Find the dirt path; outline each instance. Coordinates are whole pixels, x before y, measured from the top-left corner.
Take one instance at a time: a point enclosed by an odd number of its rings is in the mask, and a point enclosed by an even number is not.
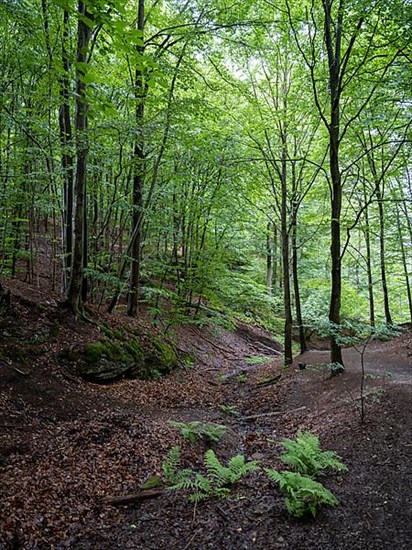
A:
[[[388,343],[374,343],[367,354],[366,424],[359,424],[359,356],[352,350],[345,350],[346,373],[333,379],[321,364],[329,360],[324,352],[305,353],[306,370],[282,369],[275,344],[266,333],[244,327],[235,333],[219,328],[200,329],[183,327],[178,335],[181,346],[197,355],[197,365],[162,379],[147,381],[126,381],[107,387],[66,379],[47,354],[34,357],[29,377],[9,369],[0,373],[0,549],[13,549],[170,549],[298,549],[410,549],[412,542],[410,515],[411,476],[411,332]],[[101,496],[133,493],[153,473],[161,474],[161,461],[172,445],[180,444],[185,465],[199,466],[205,449],[204,444],[189,445],[167,421],[188,421],[197,419],[223,423],[230,429],[215,451],[223,460],[241,451],[247,458],[259,459],[267,466],[278,466],[281,438],[293,436],[298,428],[319,434],[323,447],[338,451],[350,472],[324,480],[342,502],[338,508],[322,510],[316,521],[295,521],[287,516],[281,496],[262,474],[247,476],[228,499],[205,501],[194,508],[181,494],[166,495],[158,499],[121,507],[100,505]],[[221,405],[237,410],[238,416],[225,415]]]

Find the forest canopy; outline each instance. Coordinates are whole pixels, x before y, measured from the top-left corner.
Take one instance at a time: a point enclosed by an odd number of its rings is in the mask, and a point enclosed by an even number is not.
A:
[[[301,350],[307,328],[322,327],[332,336],[332,362],[342,362],[336,329],[349,320],[371,325],[400,323],[412,320],[411,274],[412,270],[411,64],[412,3],[408,0],[281,0],[277,3],[266,0],[134,0],[2,0],[0,7],[1,72],[0,77],[0,277],[18,276],[41,288],[39,261],[48,256],[52,291],[64,298],[76,314],[84,317],[86,302],[112,310],[121,303],[133,317],[144,307],[155,321],[167,303],[178,321],[193,321],[206,308],[220,320],[222,314],[261,324],[284,337],[286,364],[292,361],[292,333],[300,334]]]

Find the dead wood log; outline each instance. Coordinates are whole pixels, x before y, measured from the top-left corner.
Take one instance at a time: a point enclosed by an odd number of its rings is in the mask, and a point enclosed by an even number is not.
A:
[[[265,344],[258,340],[257,340],[254,346],[256,349],[260,347],[261,348],[270,352],[270,354],[279,355],[283,354],[282,353],[282,352],[271,347]]]
[[[138,493],[120,496],[109,496],[102,498],[100,502],[103,504],[108,504],[119,505],[132,503],[137,501],[160,496],[164,494],[164,488],[155,488],[153,489],[142,490],[138,492]]]
[[[282,411],[276,411],[247,416],[241,418],[241,420],[253,420],[264,417],[276,416],[283,415],[296,412],[303,410],[307,408],[306,406],[303,406],[298,408]]]
[[[260,387],[267,387],[271,385],[275,384],[281,380],[282,376],[282,374],[279,374],[274,377],[268,380],[263,381],[258,383],[257,386]]]

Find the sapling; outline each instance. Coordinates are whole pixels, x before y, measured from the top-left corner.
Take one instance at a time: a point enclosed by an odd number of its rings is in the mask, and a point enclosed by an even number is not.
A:
[[[365,381],[366,377],[365,372],[365,355],[368,347],[374,339],[387,339],[398,334],[397,328],[387,325],[375,326],[359,323],[352,323],[346,322],[344,326],[355,334],[350,336],[341,337],[341,341],[346,344],[350,345],[360,354],[361,371],[360,394],[360,420],[363,424],[365,420]]]

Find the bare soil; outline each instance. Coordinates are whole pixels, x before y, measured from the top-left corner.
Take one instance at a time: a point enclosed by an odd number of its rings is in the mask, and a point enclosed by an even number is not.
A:
[[[284,370],[278,344],[263,330],[242,325],[234,332],[215,326],[180,326],[174,334],[177,347],[195,357],[194,364],[178,370],[168,377],[147,381],[121,381],[109,386],[90,384],[64,371],[55,360],[56,353],[74,342],[99,340],[99,327],[78,322],[46,295],[36,293],[27,285],[12,283],[12,307],[0,320],[0,549],[19,549],[225,549],[408,549],[412,547],[411,497],[412,411],[412,333],[408,326],[402,335],[388,342],[373,342],[366,351],[365,423],[360,423],[360,356],[355,349],[344,350],[346,373],[331,379],[327,366],[328,352],[313,350],[296,359],[296,365]],[[223,440],[215,445],[216,454],[224,460],[240,452],[250,459],[260,459],[265,466],[279,466],[280,440],[304,429],[318,434],[323,448],[337,451],[349,469],[347,473],[326,477],[321,481],[340,498],[340,507],[322,509],[317,519],[293,520],[287,515],[281,495],[262,473],[250,475],[235,487],[230,498],[223,500],[213,499],[193,506],[184,495],[165,493],[159,497],[121,506],[103,504],[102,497],[132,494],[153,474],[161,475],[162,459],[173,445],[181,445],[184,465],[199,466],[206,447],[201,442],[191,446],[167,421],[205,420],[225,424],[229,429]],[[104,319],[113,326],[131,322],[117,315]],[[237,407],[238,417],[225,414],[220,405]],[[306,363],[306,370],[300,370],[297,363]]]

